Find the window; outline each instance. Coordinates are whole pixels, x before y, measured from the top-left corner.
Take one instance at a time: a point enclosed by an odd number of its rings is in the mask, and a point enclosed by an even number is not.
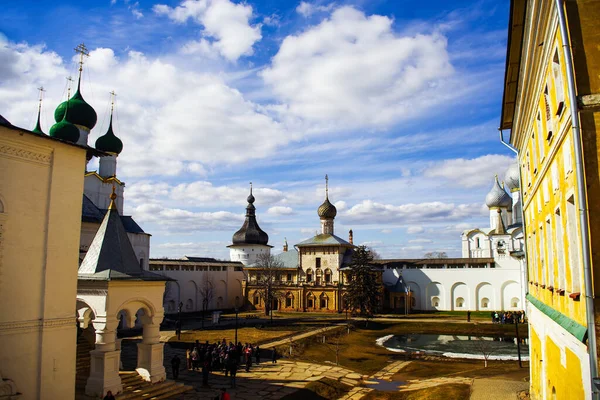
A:
[[[565,99],[564,90],[564,85],[560,62],[560,58],[558,49],[555,49],[552,65],[552,70],[554,81],[554,86],[556,99],[555,110],[555,115],[559,116],[564,108]]]
[[[312,282],[313,278],[313,273],[311,269],[309,269],[307,270],[306,281],[308,282]]]
[[[331,281],[331,272],[328,268],[325,272],[325,281],[326,283],[330,283]]]
[[[320,268],[321,266],[321,258],[319,257],[317,257],[315,261],[316,263],[316,268]]]
[[[541,269],[541,284],[546,286],[546,281],[547,271],[545,259],[545,253],[546,247],[545,249],[544,231],[542,226],[540,224],[539,231],[539,235],[538,237],[539,243],[538,247],[540,265]]]
[[[542,182],[542,186],[543,202],[544,204],[548,203],[550,199],[549,197],[548,186],[545,178]]]
[[[320,308],[323,309],[327,309],[327,300],[328,300],[326,296],[321,296],[320,301]]]
[[[577,221],[578,215],[574,201],[574,196],[571,196],[566,203],[566,213],[567,227],[568,245],[569,259],[571,278],[571,293],[581,293],[580,284],[580,252],[578,226]]]
[[[143,269],[144,269],[144,264],[145,266],[144,259],[145,258],[140,258],[139,262],[140,264],[140,268]]]
[[[432,305],[432,307],[438,307],[439,305],[440,300],[439,297],[432,297],[431,301]]]
[[[544,144],[543,142],[544,132],[542,120],[541,113],[542,112],[538,111],[537,118],[537,149],[539,156],[540,163],[544,156]],[[536,165],[536,170],[533,172],[537,172],[537,167]]]
[[[481,308],[488,308],[489,303],[489,299],[487,298],[482,298],[481,303]]]
[[[478,236],[475,240],[476,244],[476,248],[480,249],[478,248],[482,247],[480,245],[480,239]]]
[[[314,299],[312,298],[308,298],[307,301],[307,308],[314,308]]]
[[[292,281],[292,275],[293,274],[289,273],[287,275],[287,281],[290,282]]]
[[[553,162],[552,165],[551,169],[552,185],[552,191],[555,192],[559,189],[559,173],[558,168],[556,162]]]
[[[555,234],[554,243],[557,250],[558,275],[558,280],[557,285],[559,289],[566,289],[565,267],[565,263],[563,251],[564,247],[563,236],[563,230],[561,213],[559,208],[557,208],[554,215],[555,219]]]
[[[293,298],[289,297],[287,297],[286,300],[286,307],[289,308],[293,307]]]
[[[456,300],[456,307],[458,308],[462,308],[464,304],[464,299],[462,297],[458,297]]]
[[[259,305],[260,301],[260,299],[258,295],[259,294],[255,294],[253,300],[253,304],[256,305],[254,306]]]
[[[564,165],[564,169],[565,175],[566,175],[572,171],[571,144],[571,142],[570,137],[566,137],[564,143],[562,147]]]
[[[511,307],[514,308],[518,308],[519,306],[519,299],[515,297],[514,296],[511,300]]]

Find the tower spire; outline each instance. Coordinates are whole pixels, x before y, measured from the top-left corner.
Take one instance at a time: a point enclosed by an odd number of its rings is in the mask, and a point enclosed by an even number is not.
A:
[[[37,122],[35,127],[32,131],[39,134],[46,134],[42,131],[41,126],[40,119],[41,115],[41,111],[43,96],[43,92],[47,91],[42,86],[38,88],[39,92],[39,102],[38,109]]]
[[[328,177],[327,173],[325,177],[326,185],[326,199],[328,199]]]

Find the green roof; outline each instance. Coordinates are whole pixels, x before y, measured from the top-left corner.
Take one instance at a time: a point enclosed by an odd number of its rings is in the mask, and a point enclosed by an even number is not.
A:
[[[308,239],[303,241],[295,245],[298,247],[307,246],[323,246],[330,245],[345,246],[354,247],[354,245],[340,238],[335,235],[327,234],[320,234]]]
[[[547,305],[535,297],[528,293],[526,297],[529,302],[541,312],[547,316],[568,332],[577,338],[580,342],[585,342],[587,335],[587,328],[567,316]]]
[[[77,90],[73,96],[68,100],[60,104],[56,109],[54,115],[56,122],[61,122],[63,118],[74,124],[84,126],[91,130],[95,125],[97,121],[97,115],[95,111],[83,98],[80,92],[80,88],[81,76],[79,78]],[[68,115],[64,115],[67,108],[68,110]]]
[[[108,129],[106,133],[98,138],[95,143],[96,149],[110,153],[119,154],[123,148],[123,144],[121,140],[114,134],[112,124],[113,118],[112,111],[111,113],[110,120]]]

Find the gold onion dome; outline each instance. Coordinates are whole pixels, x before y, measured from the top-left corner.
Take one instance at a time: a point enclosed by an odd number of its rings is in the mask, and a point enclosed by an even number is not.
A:
[[[109,153],[116,154],[120,154],[123,148],[123,144],[121,140],[114,134],[112,125],[113,117],[112,112],[108,129],[106,133],[98,138],[95,143],[96,149],[102,151]]]
[[[330,202],[328,198],[326,198],[324,202],[319,206],[318,211],[318,216],[321,218],[325,218],[330,219],[334,218],[337,214],[337,210],[335,206]]]
[[[95,111],[83,98],[80,91],[81,74],[78,81],[77,92],[68,100],[60,104],[56,109],[54,115],[56,122],[61,122],[65,116],[67,107],[68,109],[68,121],[74,124],[86,127],[91,130],[96,125],[97,119],[97,115]]]

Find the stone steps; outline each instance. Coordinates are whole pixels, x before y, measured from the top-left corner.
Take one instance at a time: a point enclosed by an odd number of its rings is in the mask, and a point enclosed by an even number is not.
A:
[[[181,384],[178,384],[178,386],[172,390],[165,394],[149,398],[152,400],[159,400],[168,399],[183,393],[193,390],[193,387]]]
[[[174,392],[179,392],[184,386],[183,384],[172,381],[164,381],[164,382],[152,384],[146,381],[144,385],[132,390],[124,388],[124,392],[115,398],[118,400],[128,400],[151,399],[160,396],[164,396],[161,398],[168,398],[174,395]]]

